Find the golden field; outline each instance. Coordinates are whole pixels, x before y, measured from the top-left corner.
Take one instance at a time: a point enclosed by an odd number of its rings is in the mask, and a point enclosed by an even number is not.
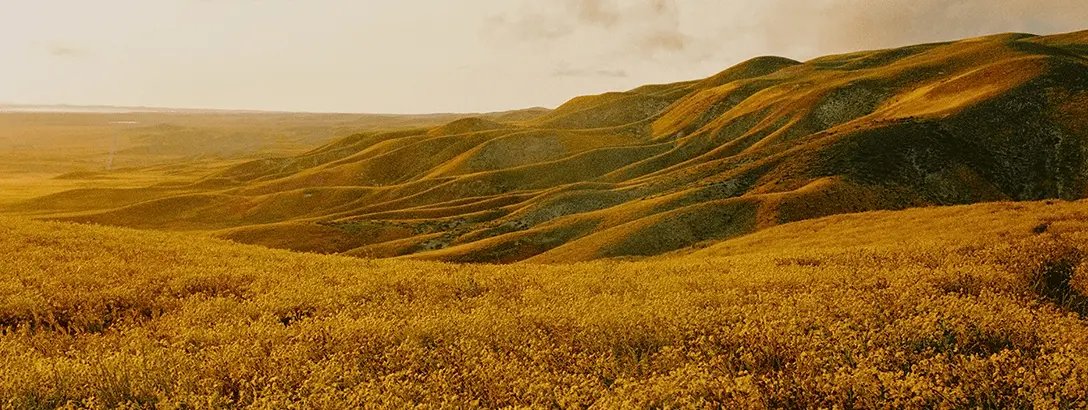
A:
[[[604,408],[846,408],[1079,407],[1088,399],[1088,326],[1083,322],[1088,209],[1081,201],[989,204],[847,215],[789,224],[699,250],[646,261],[602,261],[565,265],[456,265],[438,262],[361,259],[285,252],[184,235],[5,218],[0,221],[0,355],[0,394],[2,407],[317,408],[357,407],[486,408],[513,407]]]

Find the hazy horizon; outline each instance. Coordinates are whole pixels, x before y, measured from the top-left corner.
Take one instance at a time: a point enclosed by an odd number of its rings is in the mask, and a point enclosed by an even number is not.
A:
[[[705,77],[751,57],[770,54],[801,60],[828,54],[946,40],[1004,32],[1047,34],[1081,30],[1088,19],[1088,2],[1071,0],[942,2],[937,0],[872,2],[829,0],[801,3],[692,0],[625,2],[602,0],[567,0],[546,4],[528,1],[481,0],[461,3],[414,0],[346,2],[328,0],[299,3],[282,0],[265,2],[186,0],[148,2],[113,0],[92,3],[49,0],[14,2],[0,19],[0,51],[9,58],[0,74],[0,103],[33,105],[77,105],[298,112],[379,113],[456,113],[501,111],[540,106],[552,108],[574,96]]]

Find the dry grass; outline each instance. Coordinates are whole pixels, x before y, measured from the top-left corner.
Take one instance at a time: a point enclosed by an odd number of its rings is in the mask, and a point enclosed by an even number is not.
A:
[[[1088,398],[1088,329],[1075,302],[1085,288],[1080,255],[1088,237],[1082,203],[1031,203],[887,212],[786,225],[745,240],[761,246],[722,245],[703,251],[716,254],[637,262],[598,262],[558,266],[516,265],[497,266],[358,259],[289,253],[171,234],[5,219],[0,222],[0,363],[0,404],[17,408],[152,406],[168,408],[237,407],[403,407],[456,408],[520,406],[549,407],[796,408],[1075,407]],[[878,228],[897,222],[905,226],[926,225],[893,233]],[[957,218],[968,218],[973,228],[956,234]],[[807,243],[792,239],[788,230],[809,231]]]

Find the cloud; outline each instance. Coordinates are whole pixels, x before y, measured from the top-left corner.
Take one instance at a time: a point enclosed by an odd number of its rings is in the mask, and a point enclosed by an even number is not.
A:
[[[1025,32],[1044,34],[1088,28],[1088,0],[956,0],[884,0],[880,1],[842,0],[808,1],[764,0],[759,7],[748,10],[747,20],[752,23],[738,29],[753,33],[764,42],[766,48],[774,50],[792,50],[814,56],[825,53],[870,48],[882,48],[926,42],[950,40],[1003,32]]]
[[[578,20],[584,23],[600,25],[606,27],[614,26],[623,16],[619,10],[605,0],[571,0],[565,2],[565,6],[576,13]]]
[[[523,0],[512,4],[506,11],[487,19],[485,35],[502,39],[502,44],[515,48],[541,48],[567,54],[577,53],[581,61],[631,63],[650,59],[663,60],[679,64],[709,63],[718,64],[763,54],[774,54],[803,59],[831,53],[956,39],[1000,32],[1017,31],[1043,34],[1088,28],[1088,0],[1072,0],[763,0],[756,2],[736,0],[557,0],[545,2]]]
[[[614,69],[583,69],[561,68],[556,68],[552,73],[552,77],[600,77],[623,78],[628,77],[628,73],[624,70]]]
[[[651,54],[659,52],[681,52],[687,49],[690,42],[689,37],[678,31],[658,31],[647,34],[641,38],[637,44],[639,50],[645,53]]]
[[[80,48],[54,43],[47,46],[47,51],[50,56],[61,58],[76,58],[85,56],[89,53],[85,50]]]
[[[607,55],[643,58],[656,56],[660,54],[678,54],[687,51],[692,44],[691,39],[682,30],[679,17],[679,0],[630,1],[608,0],[558,0],[553,2],[524,3],[515,11],[487,17],[484,22],[485,36],[512,41],[515,47],[524,47],[526,43],[552,44],[566,41],[575,43],[562,46],[580,46],[576,43],[592,36],[594,43],[603,46],[601,53]]]
[[[485,35],[494,40],[515,40],[514,42],[519,44],[525,40],[538,41],[550,41],[568,36],[574,27],[563,22],[544,19],[530,14],[521,16],[495,15],[486,17],[484,21]]]

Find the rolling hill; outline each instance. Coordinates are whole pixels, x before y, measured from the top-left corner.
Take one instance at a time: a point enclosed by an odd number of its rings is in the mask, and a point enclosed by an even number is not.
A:
[[[1049,36],[1009,34],[824,57],[802,62],[776,57],[755,58],[703,79],[575,98],[555,109],[461,118],[436,127],[360,133],[327,144],[303,154],[245,162],[187,182],[130,190],[76,190],[39,198],[17,205],[13,210],[43,218],[150,229],[198,231],[239,242],[304,251],[374,257],[402,257],[460,262],[565,262],[677,252],[791,222],[844,213],[1006,200],[1079,199],[1088,195],[1088,31]]]

